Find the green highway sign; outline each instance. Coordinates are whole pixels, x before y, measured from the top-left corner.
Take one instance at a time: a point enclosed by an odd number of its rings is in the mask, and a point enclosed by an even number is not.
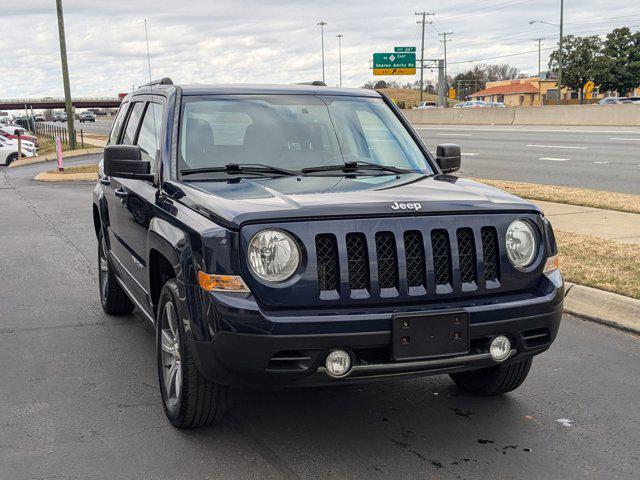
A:
[[[399,53],[407,53],[416,52],[416,47],[394,47],[394,52]]]
[[[395,52],[393,53],[373,53],[373,69],[416,69],[416,53],[399,53]]]

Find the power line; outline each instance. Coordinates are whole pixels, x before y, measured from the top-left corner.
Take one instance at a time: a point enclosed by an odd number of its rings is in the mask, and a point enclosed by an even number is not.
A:
[[[471,60],[460,61],[454,62],[450,62],[450,65],[459,64],[472,63],[489,60],[504,58],[511,57],[528,54],[535,53],[539,51],[537,50],[533,50],[517,53],[505,55],[489,57]],[[555,50],[555,47],[549,47],[539,50],[542,51]]]

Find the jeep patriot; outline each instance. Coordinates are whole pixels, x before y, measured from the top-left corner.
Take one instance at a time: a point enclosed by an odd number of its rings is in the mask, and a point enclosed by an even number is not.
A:
[[[460,147],[442,143],[433,155],[396,105],[376,91],[309,85],[176,85],[166,78],[141,87],[123,99],[103,155],[93,201],[93,215],[98,243],[99,287],[102,308],[110,315],[131,313],[135,307],[155,326],[159,390],[169,422],[181,428],[209,425],[222,415],[228,387],[276,388],[337,384],[447,373],[461,389],[480,395],[499,395],[516,389],[528,374],[534,356],[547,350],[556,337],[562,313],[564,288],[552,228],[537,206],[497,189],[452,175],[461,165]]]

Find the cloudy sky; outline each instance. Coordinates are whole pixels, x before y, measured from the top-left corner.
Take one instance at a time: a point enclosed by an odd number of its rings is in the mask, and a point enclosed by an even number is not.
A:
[[[538,23],[530,26],[530,19],[559,23],[559,0],[450,0],[446,2],[424,1],[324,0],[320,1],[246,0],[227,1],[191,0],[63,0],[72,95],[112,96],[148,81],[144,20],[148,22],[152,77],[170,76],[179,83],[226,83],[249,82],[290,83],[321,78],[321,36],[317,21],[325,21],[326,82],[335,85],[338,81],[338,34],[344,34],[342,54],[343,86],[359,86],[373,78],[368,67],[372,53],[390,51],[396,46],[419,46],[420,30],[414,11],[436,12],[426,30],[426,58],[442,57],[442,43],[438,33],[453,32],[448,43],[449,73],[454,74],[473,65],[472,61],[491,63],[507,62],[526,72],[537,73],[537,37],[543,37],[543,70],[549,50],[557,39],[557,27]],[[63,94],[55,5],[55,0],[0,1],[0,31],[2,35],[0,59],[0,98],[59,96]],[[615,27],[628,26],[640,31],[640,9],[636,0],[617,0],[613,9],[611,0],[567,0],[565,4],[565,31],[569,34],[603,34]],[[414,80],[416,77],[394,77],[401,80]],[[435,78],[435,73],[427,72],[427,78]]]

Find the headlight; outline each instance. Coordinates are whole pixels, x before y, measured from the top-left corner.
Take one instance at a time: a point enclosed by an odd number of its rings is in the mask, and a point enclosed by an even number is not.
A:
[[[255,234],[249,243],[248,250],[248,262],[251,269],[257,276],[264,280],[272,282],[282,281],[291,277],[298,267],[300,256],[299,249],[295,241],[291,236],[284,232],[279,230],[264,230]]]
[[[509,226],[506,233],[506,250],[508,258],[514,267],[519,268],[524,268],[530,265],[536,256],[537,250],[537,240],[536,235],[532,227],[527,221],[521,220],[515,220]]]

